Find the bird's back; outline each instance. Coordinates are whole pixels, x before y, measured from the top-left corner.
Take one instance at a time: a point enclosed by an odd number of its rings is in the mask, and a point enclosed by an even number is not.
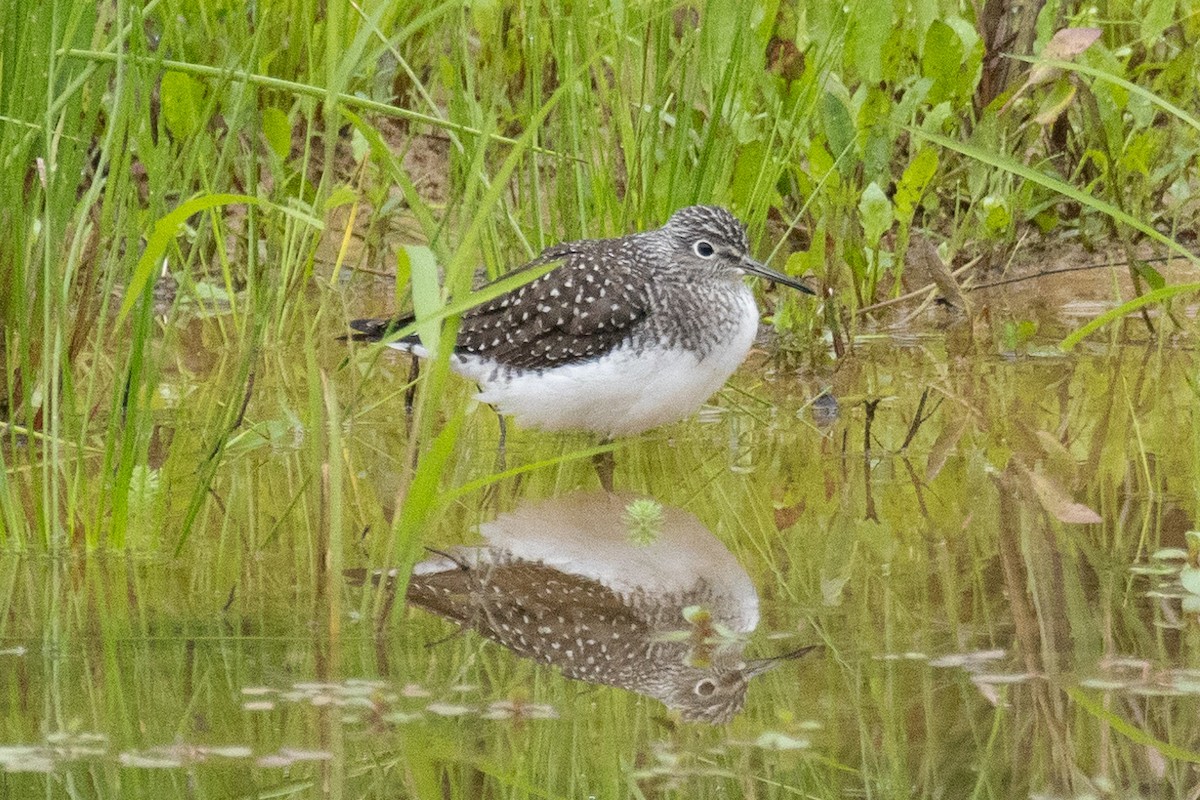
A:
[[[558,261],[558,266],[532,281],[468,311],[462,317],[454,351],[466,362],[516,370],[543,370],[596,359],[624,342],[651,310],[651,271],[633,236],[616,239],[583,240],[555,245],[517,271],[527,270]],[[352,320],[353,340],[378,341],[415,321],[411,314],[393,318]],[[394,343],[400,349],[411,350],[419,343],[414,335]]]
[[[522,425],[547,430],[582,430],[611,437],[635,434],[688,416],[724,384],[747,354],[757,332],[758,308],[741,278],[748,257],[744,227],[724,209],[695,207],[678,212],[663,228],[619,238],[570,242],[550,247],[523,270],[557,262],[557,266],[528,283],[466,312],[462,317],[452,364],[456,371],[481,385],[479,397]],[[361,339],[378,339],[412,321],[411,317],[389,320],[357,320],[350,324]],[[392,345],[423,355],[415,336]]]

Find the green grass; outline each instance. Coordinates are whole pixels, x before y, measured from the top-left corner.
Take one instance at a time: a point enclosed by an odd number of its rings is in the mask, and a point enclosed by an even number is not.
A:
[[[41,741],[47,732],[102,730],[122,749],[204,737],[199,715],[216,721],[212,741],[254,741],[256,751],[318,740],[345,756],[305,770],[295,785],[244,765],[201,770],[209,796],[344,785],[347,795],[487,796],[669,796],[655,765],[681,759],[679,796],[833,794],[991,796],[1078,789],[1105,768],[1118,786],[1187,785],[1179,753],[1197,750],[1191,699],[1060,692],[1058,674],[1005,689],[994,708],[964,675],[875,655],[1002,645],[1023,658],[1093,666],[1106,654],[1186,664],[1194,635],[1165,626],[1126,569],[1176,538],[1179,514],[1195,519],[1196,442],[1181,436],[1195,402],[1193,367],[1174,342],[1190,342],[1200,137],[1196,108],[1200,14],[1192,1],[1047,7],[1038,18],[1010,21],[1033,56],[1064,26],[1101,28],[1098,42],[1014,99],[1030,63],[992,58],[973,6],[888,4],[488,2],[245,5],[174,2],[86,4],[0,0],[0,551],[0,637],[33,645],[16,670],[0,662],[1,742]],[[506,474],[492,467],[497,425],[440,358],[421,372],[411,418],[404,414],[407,362],[340,339],[347,319],[415,308],[423,333],[447,345],[480,277],[499,278],[553,242],[656,226],[691,202],[726,204],[748,223],[756,254],[829,290],[817,302],[774,289],[760,299],[784,351],[741,377],[716,401],[731,410],[717,425],[688,423],[620,445],[618,481],[704,518],[760,582],[769,630],[798,625],[827,646],[821,661],[772,674],[729,732],[671,729],[655,708],[608,689],[590,694],[465,637],[425,652],[443,627],[413,614],[389,671],[363,633],[384,597],[344,589],[341,566],[409,563],[520,500],[594,485],[588,439],[515,432]],[[953,268],[974,259],[998,273],[1033,243],[1132,253],[1133,295],[1110,268],[1114,309],[1072,329],[993,299],[972,327],[874,357],[873,338],[904,310],[860,311],[901,294],[909,243],[920,236],[941,245]],[[379,740],[311,709],[268,725],[240,713],[240,687],[317,675],[427,681],[447,697],[455,675],[499,697],[528,691],[574,712],[556,723],[479,727],[478,720],[428,720]],[[122,780],[144,795],[186,782],[85,762],[42,782],[0,772],[0,790],[111,797]],[[1028,473],[1047,474],[1106,521],[1079,536],[1032,487]],[[796,411],[831,383],[845,410],[835,437],[823,438]],[[814,739],[820,755],[776,753],[742,744],[771,729]],[[943,405],[906,451],[897,455],[924,387]],[[862,400],[881,400],[867,479]],[[1119,346],[1143,338],[1142,309],[1157,333],[1141,350]],[[1159,271],[1148,255],[1187,255]],[[611,736],[597,743],[587,723],[594,716]],[[159,302],[167,271],[179,291]],[[1059,342],[1085,353],[1062,363]]]
[[[1038,51],[1057,27],[1100,24],[1101,40],[1050,79],[1010,99],[1024,64],[1007,63],[1012,89],[994,92],[1001,66],[983,62],[987,30],[951,8],[897,29],[887,8],[762,5],[747,24],[740,4],[712,1],[697,9],[652,3],[617,6],[498,3],[410,8],[386,2],[320,15],[308,4],[285,5],[258,16],[227,7],[168,3],[83,9],[47,3],[6,15],[4,161],[11,275],[3,293],[8,437],[45,436],[47,458],[37,458],[37,514],[27,525],[5,492],[6,539],[28,548],[79,538],[90,547],[127,544],[126,502],[135,466],[144,465],[153,416],[151,389],[162,366],[150,294],[165,265],[196,309],[229,306],[221,326],[227,349],[240,354],[228,395],[248,397],[272,349],[319,350],[322,323],[351,316],[340,276],[360,266],[385,271],[409,243],[427,245],[433,257],[399,264],[395,297],[434,321],[466,306],[478,263],[494,277],[555,241],[653,226],[686,202],[726,203],[748,222],[757,245],[788,271],[809,273],[832,290],[823,307],[774,294],[771,318],[793,343],[812,342],[824,332],[849,343],[858,325],[855,309],[896,293],[912,232],[946,240],[949,253],[995,261],[1025,236],[1148,239],[1186,254],[1173,232],[1195,227],[1196,139],[1193,14],[1167,26],[1120,23],[1120,11],[1018,21]],[[435,437],[447,367],[439,361],[422,381],[411,454],[445,443],[414,475],[429,475],[454,442]],[[186,543],[239,414],[226,403],[176,538]],[[1141,261],[1134,276],[1149,283],[1151,304],[1192,292],[1192,282],[1172,286]],[[408,502],[417,520],[436,504],[436,492],[423,491]],[[427,157],[425,173],[412,175],[403,158],[410,150]],[[101,450],[99,470],[76,454]],[[810,365],[824,361],[820,348],[805,347]],[[394,533],[412,543],[413,531],[398,522]],[[1100,322],[1139,308],[1137,299]],[[792,225],[808,235],[784,237]]]

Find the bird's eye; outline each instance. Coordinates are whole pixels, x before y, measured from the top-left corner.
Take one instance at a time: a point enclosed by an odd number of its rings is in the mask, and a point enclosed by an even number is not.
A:
[[[699,256],[703,258],[710,258],[714,255],[715,250],[711,243],[705,240],[698,240],[694,246],[694,252]]]
[[[706,678],[701,680],[695,685],[694,690],[695,694],[702,697],[707,697],[713,694],[716,689],[716,684],[712,679]]]

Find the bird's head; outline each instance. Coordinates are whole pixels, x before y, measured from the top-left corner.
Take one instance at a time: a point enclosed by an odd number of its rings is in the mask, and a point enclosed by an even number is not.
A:
[[[814,291],[802,282],[771,269],[752,258],[745,227],[732,213],[721,207],[697,205],[678,210],[659,231],[668,239],[673,264],[683,268],[738,277],[744,274],[756,275],[812,295]]]
[[[741,661],[736,654],[717,654],[709,665],[702,667],[681,664],[661,688],[659,697],[667,706],[677,710],[684,720],[721,724],[729,721],[743,708],[749,683],[756,677],[774,669],[782,664],[799,658],[813,650],[816,646],[808,646],[774,657]]]

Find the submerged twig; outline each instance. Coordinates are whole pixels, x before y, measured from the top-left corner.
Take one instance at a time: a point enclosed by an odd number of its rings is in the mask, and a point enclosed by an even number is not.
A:
[[[1099,269],[1109,267],[1113,268],[1132,265],[1137,262],[1145,263],[1156,262],[1169,262],[1179,256],[1161,256],[1141,259],[1099,263],[1041,271],[1028,275],[1002,279],[986,283],[964,287],[964,291],[971,291],[992,288],[1060,274]]]
[[[923,424],[932,417],[942,402],[942,398],[938,400],[928,414],[923,415],[923,411],[927,401],[930,389],[926,387],[919,401],[918,407],[911,423],[905,439],[900,448],[900,452],[906,450],[909,445],[916,435]]]
[[[860,315],[902,303],[922,296],[937,290],[937,286],[933,282],[923,287],[900,296],[859,308],[855,313]],[[976,256],[961,267],[951,272],[952,276],[957,277],[977,265],[983,256]]]
[[[879,522],[873,498],[871,476],[871,429],[875,412],[880,400],[874,399],[864,401],[866,416],[864,428],[864,478],[865,500],[866,507],[865,518],[875,522]]]

